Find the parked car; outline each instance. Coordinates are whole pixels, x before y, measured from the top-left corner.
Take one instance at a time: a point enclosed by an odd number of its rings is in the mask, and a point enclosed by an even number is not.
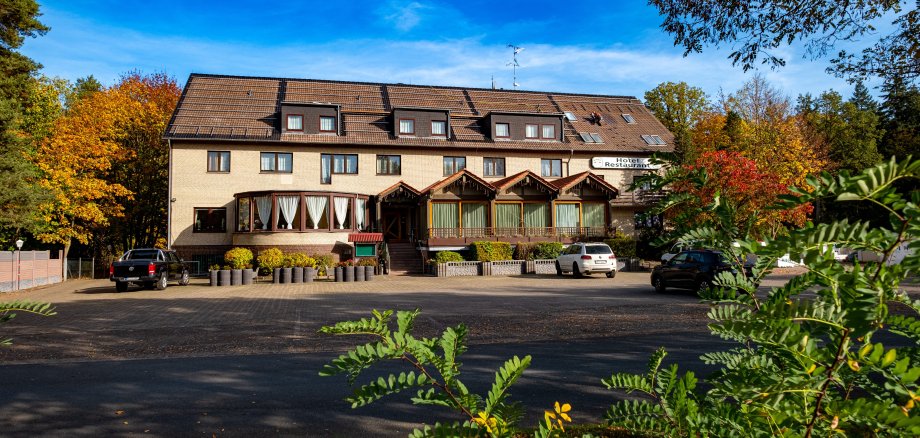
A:
[[[117,261],[112,263],[110,267],[110,281],[115,282],[117,292],[125,292],[131,283],[138,284],[148,289],[155,287],[159,290],[165,290],[169,281],[175,280],[182,286],[189,284],[189,266],[173,251],[151,248],[143,248],[128,251]]]
[[[616,256],[608,245],[603,243],[574,243],[567,247],[563,252],[556,260],[556,274],[561,276],[565,272],[570,272],[576,277],[580,277],[583,275],[589,275],[594,272],[605,273],[608,278],[612,278],[616,276],[617,263]]]
[[[663,292],[669,287],[694,290],[705,290],[710,288],[716,275],[721,272],[734,270],[720,251],[708,250],[691,250],[678,253],[668,261],[654,268],[651,275],[651,283],[657,292]]]

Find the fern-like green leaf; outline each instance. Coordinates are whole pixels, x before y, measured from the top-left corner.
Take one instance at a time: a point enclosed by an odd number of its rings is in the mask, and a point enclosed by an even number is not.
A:
[[[424,374],[408,373],[403,372],[396,375],[390,374],[387,379],[380,377],[374,381],[355,389],[354,394],[346,399],[348,401],[352,403],[352,408],[355,408],[366,405],[387,395],[397,393],[405,389],[414,387],[430,385],[431,381]]]
[[[510,388],[528,367],[531,361],[531,356],[528,355],[522,358],[515,356],[505,362],[505,364],[497,370],[495,380],[485,400],[485,407],[483,410],[487,415],[491,415],[492,411],[500,404],[504,402]]]

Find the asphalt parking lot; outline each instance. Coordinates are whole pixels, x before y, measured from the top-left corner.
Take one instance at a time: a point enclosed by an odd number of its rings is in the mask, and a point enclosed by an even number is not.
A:
[[[423,334],[434,335],[450,324],[467,323],[472,343],[518,342],[666,332],[674,330],[705,330],[705,309],[691,293],[675,292],[658,296],[648,284],[650,274],[625,272],[612,279],[597,275],[580,279],[552,276],[478,277],[379,277],[372,282],[350,283],[317,282],[308,284],[209,287],[205,280],[196,280],[184,288],[171,284],[165,291],[145,290],[133,287],[124,293],[115,293],[113,284],[105,280],[76,280],[36,290],[0,295],[3,300],[25,299],[52,302],[59,314],[46,318],[22,314],[4,328],[4,335],[14,339],[14,347],[0,351],[0,363],[14,363],[71,360],[97,360],[174,357],[229,354],[294,353],[341,350],[344,341],[316,334],[321,326],[368,315],[372,309],[421,309],[423,313],[416,327]]]

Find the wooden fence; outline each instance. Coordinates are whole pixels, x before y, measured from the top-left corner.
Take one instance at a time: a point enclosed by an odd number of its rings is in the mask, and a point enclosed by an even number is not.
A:
[[[7,292],[17,290],[26,289],[37,286],[63,282],[62,251],[58,251],[55,258],[51,257],[50,251],[0,251],[0,292]]]

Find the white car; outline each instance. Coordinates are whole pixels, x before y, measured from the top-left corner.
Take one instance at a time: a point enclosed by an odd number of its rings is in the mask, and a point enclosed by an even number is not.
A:
[[[570,272],[576,277],[580,277],[585,274],[598,273],[605,273],[608,278],[612,278],[616,276],[617,264],[616,256],[608,245],[603,243],[574,243],[567,247],[563,252],[556,260],[556,274],[561,276],[565,272]]]

